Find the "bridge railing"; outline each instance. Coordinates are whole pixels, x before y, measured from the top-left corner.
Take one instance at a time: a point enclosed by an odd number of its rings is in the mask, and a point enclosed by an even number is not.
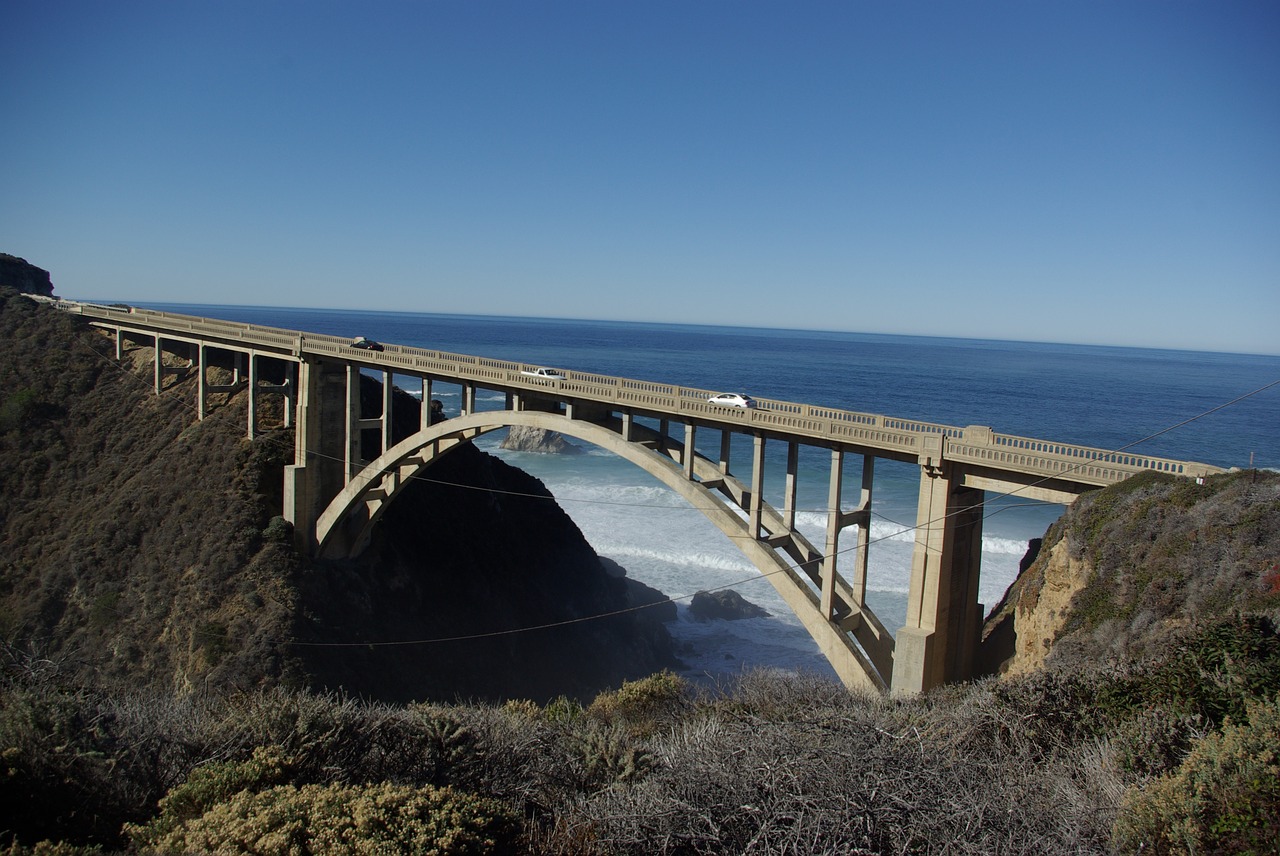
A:
[[[1114,483],[1141,471],[1150,470],[1185,476],[1205,476],[1221,470],[1204,464],[1023,437],[992,432],[989,428],[974,427],[967,429],[963,438],[948,441],[947,454],[948,459],[985,465],[1000,469],[1013,469],[1050,476],[1061,476],[1093,482]]]

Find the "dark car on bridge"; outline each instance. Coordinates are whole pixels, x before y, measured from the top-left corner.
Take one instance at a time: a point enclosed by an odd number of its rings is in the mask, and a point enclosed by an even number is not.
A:
[[[384,346],[380,343],[363,336],[354,339],[350,346],[355,348],[373,351],[384,351]]]

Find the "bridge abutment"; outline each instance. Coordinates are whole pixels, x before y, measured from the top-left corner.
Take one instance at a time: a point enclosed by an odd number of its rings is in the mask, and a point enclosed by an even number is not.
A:
[[[963,680],[972,675],[972,664],[982,620],[982,606],[977,601],[980,572],[984,491],[960,485],[956,466],[942,459],[943,438],[937,437],[922,457],[916,534],[906,624],[896,633],[892,685],[894,693],[915,694],[947,682]]]
[[[358,432],[351,431],[352,388],[354,388],[356,415],[358,419],[358,371],[345,363],[308,358],[299,363],[296,397],[295,463],[285,468],[284,515],[293,525],[300,547],[310,553],[315,552],[315,523],[329,503],[346,485],[350,468],[358,458]],[[357,376],[352,384],[349,375],[354,371]]]

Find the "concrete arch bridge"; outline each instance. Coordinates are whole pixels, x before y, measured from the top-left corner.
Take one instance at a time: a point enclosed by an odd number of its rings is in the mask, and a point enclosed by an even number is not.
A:
[[[355,555],[366,545],[372,528],[406,483],[450,450],[485,433],[511,426],[545,428],[597,445],[633,463],[701,510],[772,583],[847,686],[912,693],[971,676],[983,615],[978,598],[984,494],[995,490],[1059,504],[1147,469],[1198,478],[1221,470],[1207,465],[1001,434],[985,426],[958,427],[767,399],[754,408],[727,408],[708,402],[713,391],[572,371],[540,375],[532,365],[386,344],[373,351],[332,336],[132,308],[60,301],[56,305],[114,333],[118,358],[129,341],[154,346],[156,391],[176,372],[197,371],[198,417],[205,417],[210,393],[249,391],[247,434],[256,432],[261,397],[280,396],[286,421],[296,427],[295,463],[286,468],[283,515],[293,522],[301,546],[316,556]],[[906,462],[919,469],[919,494],[906,623],[891,635],[866,603],[870,523],[876,459]],[[830,455],[825,535],[822,544],[810,543],[795,526],[799,451],[803,446]],[[423,405],[418,432],[392,443],[393,381],[419,383],[424,404],[439,383],[459,387],[462,415],[432,424]],[[786,448],[783,497],[776,507],[764,501],[765,449],[771,443]],[[384,403],[376,416],[360,412],[360,373],[381,373]],[[845,501],[844,462],[850,456],[862,459],[857,500]],[[212,384],[207,369],[215,359],[234,367],[230,383]],[[478,391],[497,392],[504,406],[491,411],[475,408]],[[361,459],[362,441],[375,436],[381,453],[373,460]],[[731,458],[735,436],[751,450],[740,468]]]

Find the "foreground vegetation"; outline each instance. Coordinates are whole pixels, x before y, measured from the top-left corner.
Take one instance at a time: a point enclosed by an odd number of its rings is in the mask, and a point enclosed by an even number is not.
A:
[[[1269,617],[1237,616],[1192,628],[1158,656],[1122,671],[1041,672],[1027,678],[953,687],[916,699],[865,698],[814,678],[757,671],[718,691],[697,691],[669,672],[626,684],[585,707],[575,702],[390,706],[301,691],[269,690],[228,696],[106,695],[61,685],[55,666],[10,654],[0,706],[0,803],[6,806],[10,852],[184,852],[271,853],[932,853],[1275,852],[1280,836],[1280,636]]]

